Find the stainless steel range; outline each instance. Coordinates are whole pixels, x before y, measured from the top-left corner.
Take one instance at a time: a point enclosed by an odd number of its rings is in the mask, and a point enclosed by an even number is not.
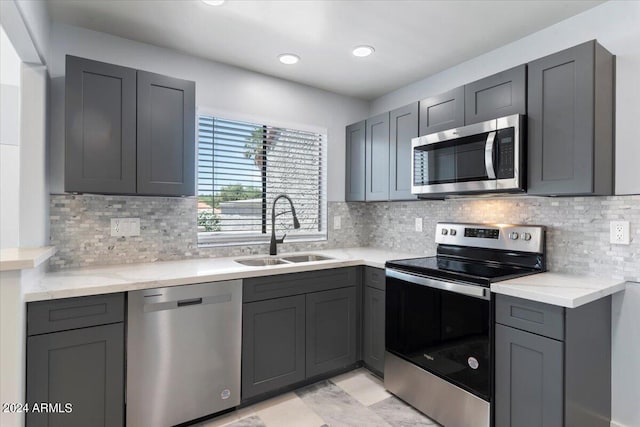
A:
[[[493,319],[492,298],[489,287],[491,283],[545,271],[545,228],[541,226],[489,224],[438,223],[436,229],[437,256],[386,262],[386,345],[384,383],[388,390],[440,423],[449,427],[490,427],[493,389]]]

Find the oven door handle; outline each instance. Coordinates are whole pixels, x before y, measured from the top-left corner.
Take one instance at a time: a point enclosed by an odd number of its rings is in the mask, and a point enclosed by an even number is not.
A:
[[[494,144],[496,133],[494,130],[493,132],[489,132],[485,145],[485,166],[487,175],[489,179],[496,179],[496,177],[493,159],[494,159]]]
[[[396,279],[424,286],[474,297],[486,300],[490,300],[490,289],[480,286],[468,285],[433,279],[402,272],[390,269],[386,269],[386,276]]]

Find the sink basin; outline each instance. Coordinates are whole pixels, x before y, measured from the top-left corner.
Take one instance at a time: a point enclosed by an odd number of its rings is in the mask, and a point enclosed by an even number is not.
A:
[[[243,259],[235,260],[235,262],[248,266],[265,266],[283,264],[288,264],[289,262],[283,260],[278,258],[252,258],[250,259]]]
[[[256,258],[236,259],[235,262],[247,266],[265,266],[286,264],[307,262],[311,262],[329,260],[334,258],[316,254],[305,254],[303,255],[293,255],[282,257],[264,257]]]
[[[307,254],[305,255],[295,255],[283,257],[282,260],[294,263],[309,262],[329,260],[333,258],[316,254]]]

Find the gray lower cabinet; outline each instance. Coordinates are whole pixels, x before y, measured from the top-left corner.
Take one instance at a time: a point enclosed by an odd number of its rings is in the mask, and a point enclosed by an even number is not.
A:
[[[346,127],[346,165],[345,198],[346,201],[365,201],[365,141],[366,125],[365,121],[352,124]]]
[[[363,360],[367,367],[374,371],[379,375],[383,375],[384,369],[385,339],[385,291],[369,286],[365,283],[364,289],[363,320]]]
[[[389,113],[387,112],[366,120],[365,149],[365,200],[370,201],[380,201],[389,199],[389,155],[390,151],[389,142]]]
[[[614,57],[594,40],[528,63],[528,193],[536,195],[613,195],[614,141],[613,137],[614,109]]]
[[[172,196],[187,196],[195,194],[195,83],[143,71],[68,55],[66,59],[65,118],[66,137],[65,150],[65,191],[105,194],[130,194]]]
[[[105,299],[101,296],[75,298],[27,304],[27,329],[26,398],[30,405],[37,403],[49,403],[53,405],[54,413],[34,412],[33,405],[26,417],[26,426],[31,427],[72,427],[77,426],[116,427],[124,425],[124,318],[123,313],[124,295],[114,294]],[[50,333],[32,334],[46,329]]]
[[[136,193],[136,70],[111,64],[70,56],[66,56],[65,121],[66,135],[65,142],[65,192],[84,192],[130,194]]]
[[[563,343],[559,341],[498,324],[495,329],[496,410],[495,417],[495,427],[505,426],[532,427],[563,426]]]
[[[446,92],[420,101],[419,104],[420,111],[419,116],[419,133],[421,136],[443,131],[450,129],[464,126],[465,120],[465,110],[464,87],[462,86]]]
[[[609,427],[611,410],[611,297],[606,297],[579,307],[570,309],[497,294],[496,298],[495,353],[495,427],[545,427],[552,426]]]
[[[465,124],[471,124],[514,114],[526,114],[527,110],[526,85],[526,64],[506,70],[468,84],[464,86],[465,98],[465,112],[464,116]]]
[[[306,376],[309,378],[356,363],[356,346],[357,342],[356,333],[356,287],[351,287],[307,294],[306,299]]]
[[[358,303],[360,271],[357,267],[341,268],[243,279],[242,397],[244,401],[336,370],[354,365],[358,359],[358,348],[360,316]]]
[[[305,379],[305,295],[298,295],[289,297],[243,304],[242,370],[242,398],[245,399],[301,381]]]

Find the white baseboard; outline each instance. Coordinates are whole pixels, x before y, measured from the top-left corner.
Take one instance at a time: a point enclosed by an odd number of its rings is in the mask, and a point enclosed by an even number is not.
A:
[[[610,423],[610,427],[630,427],[623,424],[616,422],[612,420]]]

